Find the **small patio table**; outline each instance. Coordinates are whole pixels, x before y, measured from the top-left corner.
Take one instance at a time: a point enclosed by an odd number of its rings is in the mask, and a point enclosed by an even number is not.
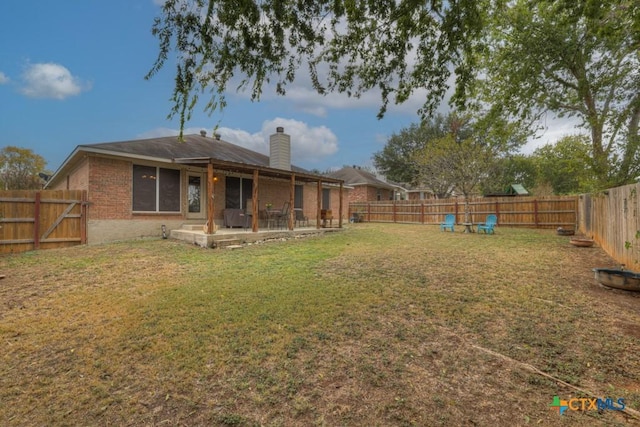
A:
[[[465,228],[463,231],[463,233],[473,233],[475,232],[473,228],[473,223],[469,223],[471,222],[467,223],[462,223],[463,226],[465,226]]]
[[[267,222],[267,230],[271,230],[272,225],[276,225],[277,223],[278,216],[280,215],[281,211],[280,209],[268,209],[265,211],[265,215]]]

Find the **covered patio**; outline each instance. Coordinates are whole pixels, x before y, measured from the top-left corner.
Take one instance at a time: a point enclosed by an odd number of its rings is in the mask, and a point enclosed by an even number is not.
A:
[[[207,219],[205,227],[197,230],[206,235],[211,235],[228,231],[234,234],[246,235],[248,230],[252,233],[276,233],[285,231],[293,232],[295,224],[294,200],[296,183],[315,183],[317,190],[315,212],[315,225],[304,229],[318,230],[323,228],[322,190],[324,186],[328,186],[339,189],[339,199],[338,214],[336,220],[337,227],[342,229],[342,223],[344,204],[344,184],[343,180],[323,176],[249,164],[241,162],[225,161],[210,157],[199,157],[197,158],[179,158],[173,159],[174,163],[184,165],[203,168],[207,169]],[[290,207],[286,224],[285,230],[280,229],[276,230],[265,229],[264,224],[259,223],[262,216],[258,203],[252,203],[251,210],[245,213],[252,219],[246,231],[217,229],[214,220],[216,212],[224,209],[216,200],[214,196],[217,179],[216,173],[232,173],[252,176],[252,200],[260,201],[260,178],[267,178],[287,182],[289,189],[288,202]]]

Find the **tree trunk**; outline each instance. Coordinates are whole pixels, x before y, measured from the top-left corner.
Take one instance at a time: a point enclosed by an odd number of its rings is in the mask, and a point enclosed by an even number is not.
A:
[[[637,171],[632,168],[633,167],[637,154],[640,149],[640,137],[639,133],[640,119],[640,96],[637,96],[632,104],[635,106],[631,109],[631,114],[627,128],[628,133],[627,140],[624,151],[624,156],[620,168],[618,178],[618,184],[622,184],[626,183],[633,178]]]

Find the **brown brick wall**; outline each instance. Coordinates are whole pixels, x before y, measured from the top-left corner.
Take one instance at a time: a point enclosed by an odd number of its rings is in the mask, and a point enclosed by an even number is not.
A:
[[[364,202],[369,201],[368,188],[367,186],[355,186],[351,192],[350,191],[349,200],[351,202]]]
[[[89,190],[89,159],[84,157],[67,176],[62,179],[54,186],[49,189],[53,190]]]
[[[132,218],[131,189],[132,191],[132,163],[128,161],[95,157],[90,157],[89,180],[89,189],[88,196],[90,204],[89,209],[89,219],[128,219]]]
[[[378,201],[378,191],[380,192],[380,201],[391,200],[392,191],[387,189],[379,189],[375,187],[363,185],[358,185],[350,192],[349,197],[349,202],[357,202]]]

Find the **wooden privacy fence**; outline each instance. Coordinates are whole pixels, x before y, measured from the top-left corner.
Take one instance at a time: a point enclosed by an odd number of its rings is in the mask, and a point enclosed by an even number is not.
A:
[[[86,243],[86,191],[78,190],[48,190],[38,191],[17,190],[13,191],[0,191],[0,253],[20,252],[37,249],[46,249],[63,247]]]
[[[488,214],[495,214],[498,218],[498,225],[513,227],[552,228],[562,227],[571,229],[575,229],[577,225],[577,196],[555,196],[551,197],[530,197],[470,198],[468,204],[472,223],[484,222]],[[371,202],[353,202],[349,204],[349,217],[359,216],[362,221],[373,222],[386,222],[432,224],[439,224],[444,221],[445,214],[455,214],[457,225],[465,221],[465,199],[430,199],[426,200],[381,201]]]
[[[629,269],[640,270],[640,202],[638,192],[640,192],[640,184],[633,184],[610,189],[597,193],[579,195],[579,231],[592,238],[613,258],[619,263],[624,265]]]

